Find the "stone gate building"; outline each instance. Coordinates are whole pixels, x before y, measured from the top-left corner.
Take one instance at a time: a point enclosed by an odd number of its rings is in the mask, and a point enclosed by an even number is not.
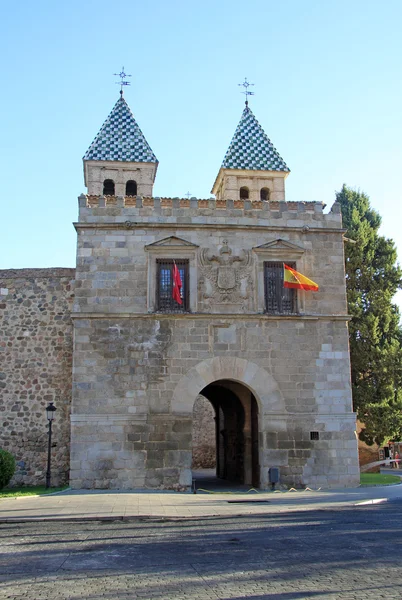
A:
[[[340,209],[336,203],[327,214],[320,202],[285,202],[285,180],[290,172],[247,104],[213,186],[214,199],[154,198],[152,193],[158,162],[122,95],[83,158],[87,194],[79,196],[79,217],[75,224],[78,238],[73,307],[60,308],[64,325],[73,329],[71,415],[68,390],[64,392],[59,432],[66,444],[57,450],[67,463],[70,443],[70,481],[72,488],[157,488],[188,489],[191,484],[193,415],[196,398],[212,405],[217,477],[266,488],[269,467],[279,467],[283,483],[300,486],[342,486],[358,484],[359,475],[355,423],[351,395],[342,227]],[[29,414],[29,400],[19,406],[14,374],[6,369],[0,379],[4,386],[3,405],[8,418],[16,404],[12,427],[15,433]],[[9,293],[11,273],[1,272],[3,323],[8,326],[27,301]],[[283,287],[284,262],[318,283],[318,293]],[[14,339],[8,352],[10,331],[4,335],[6,353],[15,357],[19,343],[40,335],[40,325],[33,331],[31,323],[21,341]],[[181,277],[181,304],[173,299],[173,280],[176,267]],[[68,353],[68,333],[58,343]],[[26,470],[24,449],[18,455]],[[35,469],[42,468],[38,450]],[[11,432],[6,441],[9,448],[13,446]]]

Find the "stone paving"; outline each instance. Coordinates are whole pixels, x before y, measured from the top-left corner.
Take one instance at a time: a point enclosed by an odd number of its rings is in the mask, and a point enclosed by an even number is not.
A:
[[[0,556],[0,600],[39,599],[43,600],[154,599],[208,599],[331,600],[401,599],[402,595],[402,574],[400,566],[400,543],[402,531],[401,500],[394,500],[383,504],[282,512],[243,516],[212,517],[199,519],[135,519],[123,521],[60,521],[19,523],[13,522],[0,524],[1,545]]]
[[[234,493],[198,493],[152,492],[148,490],[124,491],[67,491],[47,496],[0,499],[0,521],[10,520],[79,519],[99,519],[143,517],[188,518],[257,514],[265,514],[296,510],[309,510],[332,507],[351,506],[359,502],[383,500],[402,497],[402,485],[391,486],[333,490],[321,490],[257,492],[242,493],[238,491]]]

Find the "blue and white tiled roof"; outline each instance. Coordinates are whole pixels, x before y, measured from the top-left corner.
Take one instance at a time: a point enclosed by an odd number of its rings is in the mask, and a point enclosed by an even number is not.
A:
[[[250,109],[246,106],[224,159],[221,168],[232,169],[264,170],[273,171],[284,171],[289,172],[290,170],[275,148]]]
[[[157,159],[145,138],[124,98],[121,96],[117,102],[84,156],[84,160],[115,161],[140,162],[145,162],[158,163]]]

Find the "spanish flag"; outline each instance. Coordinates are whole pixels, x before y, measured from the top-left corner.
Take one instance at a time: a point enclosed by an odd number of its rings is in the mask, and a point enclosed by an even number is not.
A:
[[[319,287],[316,283],[309,279],[305,276],[301,274],[289,266],[284,263],[284,287],[288,288],[308,290],[311,291],[318,291]]]

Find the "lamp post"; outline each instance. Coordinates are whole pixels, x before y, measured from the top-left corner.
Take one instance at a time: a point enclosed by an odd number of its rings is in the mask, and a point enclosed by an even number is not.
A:
[[[46,414],[48,421],[48,457],[47,461],[46,484],[46,488],[50,488],[51,472],[51,448],[52,426],[52,422],[54,418],[54,414],[57,409],[51,401],[46,408]]]

